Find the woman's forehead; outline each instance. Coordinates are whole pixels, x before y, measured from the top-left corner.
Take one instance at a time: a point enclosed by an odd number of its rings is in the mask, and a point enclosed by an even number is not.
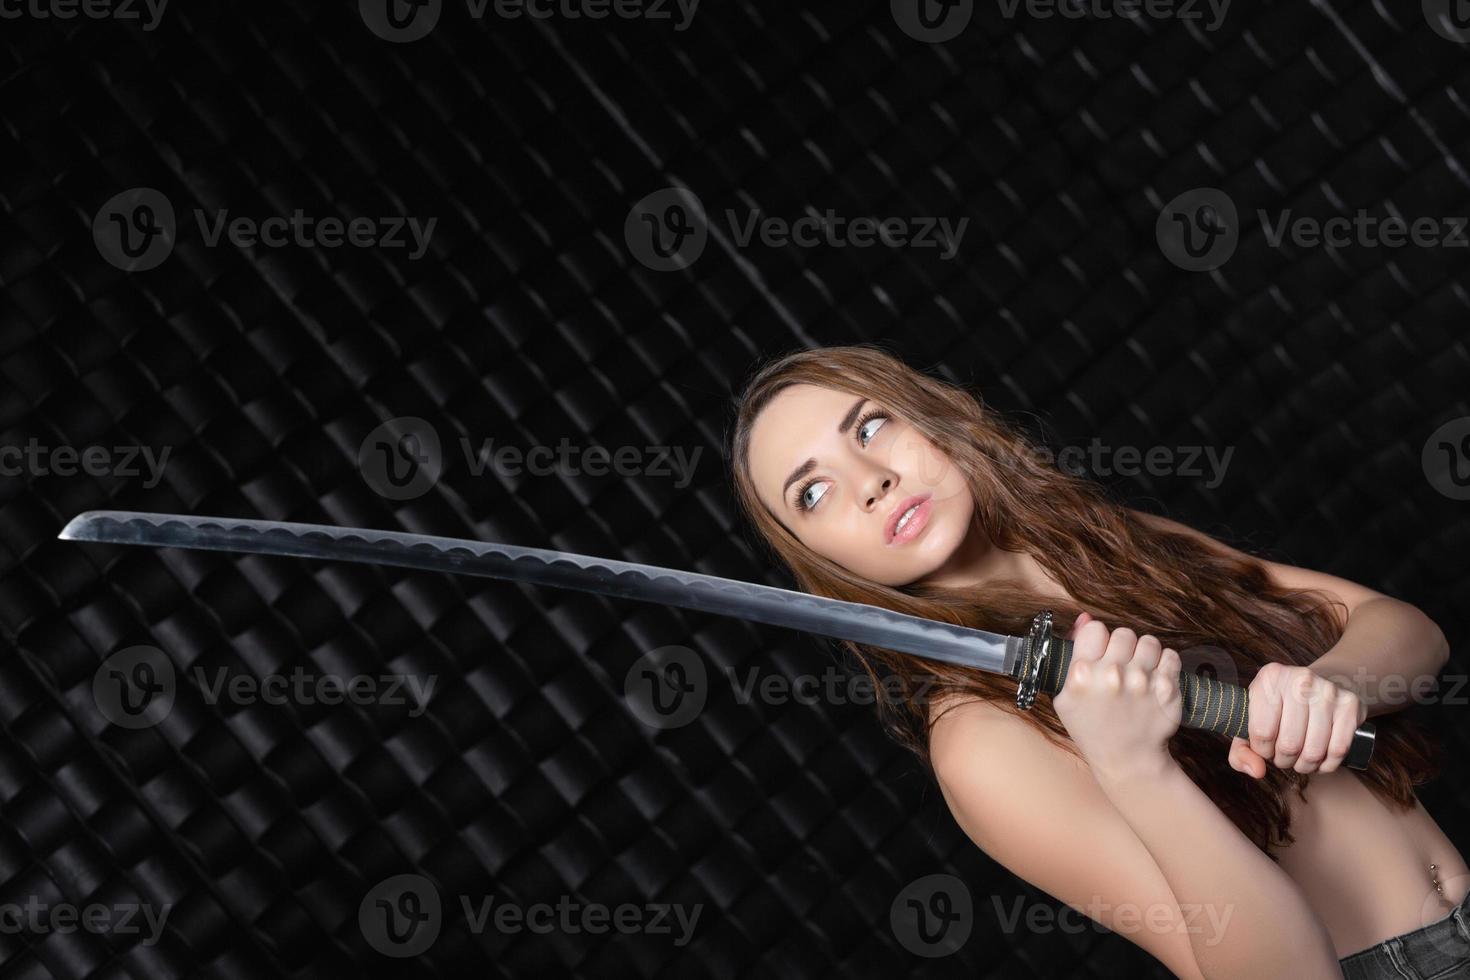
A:
[[[763,494],[779,495],[779,484],[786,472],[817,452],[829,435],[836,437],[837,423],[860,397],[851,393],[804,383],[783,388],[764,408],[752,426],[749,461],[752,479]]]

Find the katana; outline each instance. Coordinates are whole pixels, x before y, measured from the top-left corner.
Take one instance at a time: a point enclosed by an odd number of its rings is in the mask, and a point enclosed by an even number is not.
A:
[[[1010,677],[1018,681],[1017,706],[1029,711],[1039,691],[1055,696],[1062,688],[1073,651],[1073,642],[1054,635],[1051,610],[1037,613],[1026,636],[1007,635],[939,622],[870,605],[687,571],[551,550],[419,534],[303,523],[119,511],[90,511],[73,518],[58,536],[64,540],[137,545],[354,562],[516,581],[657,603],[793,629]],[[1248,739],[1249,691],[1219,678],[1181,671],[1181,726]],[[1344,764],[1355,769],[1366,769],[1375,746],[1372,722],[1358,726]]]

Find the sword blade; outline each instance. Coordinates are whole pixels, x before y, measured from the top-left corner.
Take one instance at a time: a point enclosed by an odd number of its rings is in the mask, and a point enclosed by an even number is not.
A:
[[[60,539],[359,562],[518,581],[652,602],[788,628],[910,654],[931,660],[1016,676],[1024,638],[957,626],[872,606],[693,572],[564,552],[464,539],[316,524],[119,511],[88,511],[74,518],[60,533]]]

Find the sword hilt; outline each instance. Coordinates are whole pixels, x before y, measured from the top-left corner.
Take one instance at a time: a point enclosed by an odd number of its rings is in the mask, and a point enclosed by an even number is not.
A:
[[[1248,740],[1249,693],[1247,689],[1212,677],[1180,671],[1181,726]],[[1031,709],[1038,690],[1055,696],[1062,689],[1073,652],[1073,641],[1054,637],[1052,611],[1044,610],[1035,617],[1023,644],[1019,661],[1017,705],[1023,710]],[[1366,721],[1356,729],[1344,762],[1349,768],[1361,770],[1369,766],[1375,743],[1375,725]]]

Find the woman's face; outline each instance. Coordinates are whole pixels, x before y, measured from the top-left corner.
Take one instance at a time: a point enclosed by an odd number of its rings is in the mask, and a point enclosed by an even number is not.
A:
[[[912,426],[887,414],[884,406],[856,395],[806,383],[783,388],[764,408],[752,426],[748,463],[757,495],[766,508],[806,546],[863,578],[892,587],[913,583],[940,569],[957,552],[972,528],[973,499],[959,469]]]

